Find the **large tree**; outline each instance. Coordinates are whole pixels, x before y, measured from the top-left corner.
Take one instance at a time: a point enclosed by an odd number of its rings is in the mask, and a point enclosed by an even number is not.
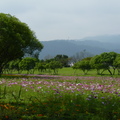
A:
[[[6,64],[10,61],[26,56],[38,57],[38,56],[40,52],[43,47],[43,45],[39,42],[34,33],[28,26],[28,25],[22,22],[18,19],[16,17],[12,16],[9,14],[0,13],[0,73],[2,73],[2,70]]]
[[[115,58],[116,60],[117,53],[113,52],[105,52],[99,55],[94,56],[91,60],[90,62],[92,67],[95,69],[97,69],[97,73],[99,74],[102,74],[104,70],[105,71],[106,70],[108,70],[108,71],[111,75],[115,74],[115,70],[116,68],[114,64],[113,65]],[[100,72],[101,69],[103,69],[103,70],[101,73]]]
[[[61,62],[53,60],[54,61],[52,61],[48,63],[47,62],[46,68],[50,69],[54,71],[54,74],[57,74],[58,73],[58,69],[61,69],[62,67],[62,66]]]
[[[101,74],[105,71],[108,66],[107,66],[101,62],[101,58],[102,60],[101,55],[97,55],[91,58],[93,59],[90,60],[90,64],[92,68],[92,69],[96,69],[97,70],[97,74]]]
[[[113,63],[113,64],[117,70],[119,75],[120,75],[120,54],[117,54],[116,58]]]
[[[118,53],[112,52],[107,52],[109,53],[105,52],[100,55],[101,57],[101,63],[105,65],[106,67],[106,68],[111,75],[114,74],[115,74],[115,70],[116,68],[113,63],[114,63],[115,58],[116,60],[117,54]],[[113,72],[112,73],[111,68],[113,68]]]
[[[74,64],[73,69],[80,69],[85,73],[83,74],[87,74],[87,73],[91,68],[90,62],[91,58],[92,57],[88,57],[86,58],[85,58],[80,61],[79,61]]]
[[[28,57],[27,57],[23,59],[22,59],[19,64],[19,68],[22,70],[26,70],[28,74],[30,71],[30,70],[35,69],[34,68],[37,61],[37,59]],[[33,71],[34,71],[35,70],[33,70]]]
[[[68,63],[70,59],[67,55],[57,55],[54,57],[55,61],[59,61],[62,65],[64,67],[68,67],[69,66]]]

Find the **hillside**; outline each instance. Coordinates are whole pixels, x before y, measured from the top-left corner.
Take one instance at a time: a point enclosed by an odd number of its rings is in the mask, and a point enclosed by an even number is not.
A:
[[[69,57],[74,55],[75,54],[84,50],[85,50],[90,53],[94,55],[99,54],[103,52],[107,52],[114,51],[118,53],[120,53],[120,39],[117,38],[120,38],[120,36],[114,37],[112,36],[110,40],[109,37],[104,36],[106,37],[100,36],[102,37],[99,36],[98,38],[96,37],[87,38],[85,39],[86,38],[79,40],[58,40],[48,41],[44,41],[40,42],[44,45],[44,49],[41,51],[40,55],[40,59],[44,59],[46,56],[53,57],[58,54],[64,54],[69,56]],[[101,41],[100,39],[101,37]],[[106,38],[106,41],[105,39]],[[117,39],[114,39],[115,38]]]
[[[106,42],[109,43],[107,42],[112,43],[116,43],[116,42],[120,43],[120,35],[102,35],[100,36],[96,36],[86,37],[80,40],[83,40],[81,41],[88,40],[94,40],[102,42]]]

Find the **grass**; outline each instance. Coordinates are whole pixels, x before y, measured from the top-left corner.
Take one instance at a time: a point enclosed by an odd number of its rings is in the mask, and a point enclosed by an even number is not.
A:
[[[102,75],[97,75],[97,73],[95,69],[93,69],[89,71],[88,71],[87,75],[84,75],[83,71],[78,69],[79,70],[76,70],[71,67],[65,67],[63,68],[58,70],[58,74],[57,75],[61,76],[59,75],[66,76],[111,76],[107,70],[105,71],[104,72]],[[54,75],[54,73],[51,69],[51,71],[47,70],[43,72],[35,71],[34,70],[34,74],[44,74],[51,75],[49,74]],[[26,71],[22,71],[22,74],[26,75],[28,72]],[[19,72],[15,71],[12,71],[12,74],[16,74]],[[117,71],[115,75],[112,76],[119,77],[119,76],[118,74],[117,76]]]
[[[84,76],[100,76],[102,75],[97,75],[97,73],[95,69],[93,69],[89,71],[88,71],[87,75],[84,75],[83,71],[79,69],[76,70],[71,67],[64,67],[66,68],[59,69],[59,75],[68,75],[72,76],[70,75],[75,76],[76,75],[81,76],[79,75]],[[108,70],[104,71],[103,75],[106,76],[104,75],[109,76],[110,76],[109,72],[107,71]],[[116,71],[116,73],[117,73],[117,72]],[[117,74],[116,75],[117,77]]]
[[[91,76],[93,77],[87,76],[57,76],[45,75],[25,76],[21,75],[7,76],[3,75],[5,76],[0,78],[0,120],[56,120],[119,120],[120,118],[120,88],[119,90],[120,82],[120,78],[106,77],[101,76],[103,77],[97,76],[98,77]],[[67,72],[72,70],[66,68],[64,72],[63,70],[64,75],[67,75]],[[59,74],[62,75],[62,72]]]

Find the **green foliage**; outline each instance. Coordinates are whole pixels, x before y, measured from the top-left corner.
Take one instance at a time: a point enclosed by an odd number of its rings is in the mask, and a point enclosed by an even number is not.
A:
[[[76,69],[82,69],[85,74],[88,73],[84,71],[87,71],[92,68],[92,69],[96,69],[97,70],[97,74],[101,74],[101,76],[106,69],[110,74],[110,75],[114,75],[115,73],[116,68],[118,71],[118,75],[119,73],[119,63],[120,59],[119,57],[120,55],[114,52],[105,52],[99,55],[97,55],[91,58],[91,57],[86,58],[74,64],[73,68]]]
[[[108,70],[111,75],[114,74],[115,74],[115,68],[116,69],[113,63],[114,63],[115,59],[116,59],[117,53],[113,52],[108,52],[110,53],[105,52],[99,55],[97,55],[91,59],[91,63],[90,61],[92,67],[96,69],[97,69],[97,73],[100,74],[101,74],[100,71],[100,69],[107,70]],[[112,74],[111,67],[114,69],[113,73]]]
[[[90,59],[90,64],[92,68],[92,69],[96,69],[97,70],[97,74],[102,74],[103,70],[101,73],[100,70],[106,69],[106,66],[102,63],[101,62],[101,56],[99,55],[95,55],[97,56],[92,57],[91,61]]]
[[[68,67],[68,63],[70,59],[67,55],[56,55],[54,58],[55,61],[59,61],[62,65],[64,67]]]
[[[90,59],[92,58],[86,58],[76,63],[75,64],[73,67],[75,69],[80,69],[85,73],[83,74],[87,74],[87,73],[91,68],[90,63]]]
[[[85,58],[80,61],[75,63],[73,67],[69,69],[65,68],[61,70],[60,69],[60,74],[65,74],[62,71],[70,75],[75,75],[75,74],[77,70],[82,70],[86,76],[89,70],[89,74],[93,75],[94,74],[95,76],[95,72],[97,69],[97,74],[100,75],[102,75],[107,74],[114,75],[115,73],[115,69],[120,75],[120,54],[114,53],[115,52],[111,52],[109,53],[103,53],[99,55],[97,55],[91,58],[92,57],[89,57]],[[58,73],[58,69],[62,68],[63,66],[63,64],[61,62],[63,56],[59,55],[58,54],[55,58],[46,60],[39,60],[35,58],[35,59],[31,57],[32,58],[26,57],[28,58],[21,58],[23,59],[19,60],[20,59],[12,61],[4,67],[4,73],[13,73],[14,71],[18,71],[18,73],[21,73],[23,71],[24,73],[27,71],[33,73],[35,70],[35,74],[49,74],[47,73],[51,74],[51,70],[56,74]],[[65,59],[70,59],[67,57],[65,57]],[[76,70],[74,72],[72,69],[72,68]],[[63,71],[66,69],[67,71]],[[70,72],[67,72],[68,70]],[[80,74],[82,74],[80,71]],[[78,71],[77,74],[79,74]],[[25,72],[24,71],[22,70],[25,70]],[[21,64],[20,62],[21,60]],[[104,71],[104,74],[103,73]]]
[[[20,69],[19,64],[21,60],[19,59],[15,60],[14,60],[10,62],[9,63],[9,68],[10,70],[14,70],[18,71],[19,74]]]
[[[118,54],[114,52],[110,52],[108,53],[105,52],[100,55],[101,57],[101,63],[105,64],[108,68],[111,66],[113,67],[113,63],[117,55]]]
[[[120,73],[120,55],[119,53],[114,61],[113,65],[115,66],[118,72],[119,75]]]
[[[34,69],[36,60],[35,58],[31,58],[27,57],[27,58],[22,59],[20,63],[19,64],[19,68],[22,70],[27,70],[28,72],[32,69]]]
[[[4,66],[10,61],[20,58],[24,56],[26,56],[30,55],[34,57],[37,57],[39,53],[43,47],[43,46],[38,40],[35,35],[33,31],[31,31],[27,24],[23,23],[15,17],[8,14],[0,13],[0,73],[1,73]]]
[[[75,81],[76,77],[70,78],[72,77],[66,76],[65,79],[59,79],[59,76],[54,79],[49,79],[48,75],[46,80],[46,75],[45,74],[45,78],[41,79],[41,77],[36,79],[34,78],[15,78],[11,80],[12,79],[1,79],[0,84],[1,82],[0,91],[0,119],[3,120],[38,120],[73,120],[119,120],[120,116],[120,103],[119,96],[120,98],[119,91],[119,79],[115,78],[107,77],[108,78],[102,77],[80,77],[76,80]]]
[[[50,61],[52,62],[48,63],[47,68],[48,68],[54,71],[54,74],[57,74],[58,73],[58,69],[62,68],[62,64],[58,61]]]
[[[39,71],[44,72],[42,71],[46,70],[46,63],[44,62],[40,62],[40,61],[36,63],[35,68],[36,69]]]

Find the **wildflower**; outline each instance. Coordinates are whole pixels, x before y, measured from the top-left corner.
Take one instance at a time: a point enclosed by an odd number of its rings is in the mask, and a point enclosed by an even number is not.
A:
[[[105,104],[103,101],[102,104]]]
[[[38,87],[38,89],[41,89],[41,87]]]
[[[86,100],[92,100],[90,98],[86,98]]]

